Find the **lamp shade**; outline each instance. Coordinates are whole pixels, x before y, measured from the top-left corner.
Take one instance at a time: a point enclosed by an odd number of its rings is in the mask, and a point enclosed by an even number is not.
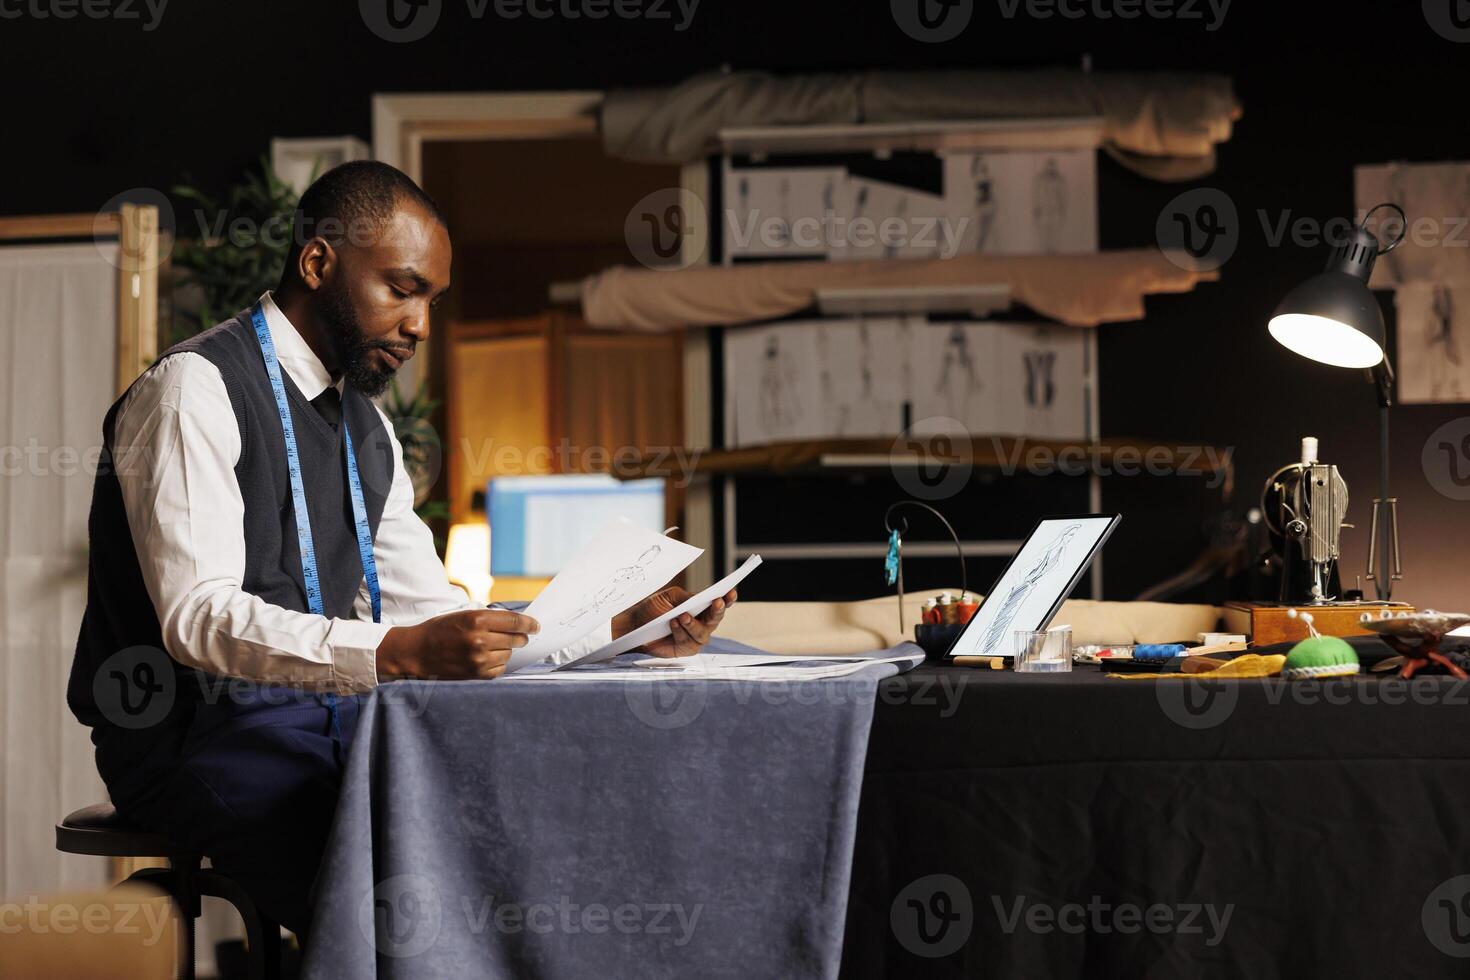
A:
[[[1381,308],[1364,280],[1344,272],[1329,269],[1296,286],[1279,304],[1269,323],[1269,332],[1279,343],[1298,354],[1323,363],[1348,368],[1372,368],[1384,359],[1386,331]]]
[[[1382,311],[1368,284],[1379,249],[1379,241],[1368,229],[1366,219],[1331,255],[1323,272],[1299,284],[1280,302],[1268,325],[1271,335],[1282,345],[1303,356],[1330,365],[1351,368],[1372,368],[1385,360],[1386,331]],[[1400,211],[1397,205],[1379,205]]]

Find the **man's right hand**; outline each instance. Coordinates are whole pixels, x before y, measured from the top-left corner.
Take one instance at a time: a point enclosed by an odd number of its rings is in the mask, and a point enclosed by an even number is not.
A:
[[[491,679],[502,674],[513,649],[527,645],[530,635],[539,631],[539,624],[532,618],[510,611],[485,609],[451,612],[415,625],[390,629],[378,647],[376,661],[380,680],[415,678],[436,679]]]

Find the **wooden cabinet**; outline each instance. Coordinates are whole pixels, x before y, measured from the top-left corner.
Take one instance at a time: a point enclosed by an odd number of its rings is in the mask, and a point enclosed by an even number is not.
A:
[[[451,513],[456,521],[468,518],[474,496],[494,476],[557,473],[612,472],[619,463],[631,473],[635,455],[684,444],[681,334],[638,334],[591,330],[573,313],[554,310],[529,318],[450,323],[445,367],[448,440],[445,447]]]

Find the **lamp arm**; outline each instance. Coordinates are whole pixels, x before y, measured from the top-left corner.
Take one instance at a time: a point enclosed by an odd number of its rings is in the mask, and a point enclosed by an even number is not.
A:
[[[1381,362],[1369,370],[1370,378],[1375,385],[1377,390],[1379,406],[1385,409],[1393,406],[1393,391],[1395,383],[1395,374],[1386,352]]]
[[[1373,504],[1366,578],[1375,582],[1378,598],[1383,601],[1391,600],[1394,581],[1402,578],[1399,531],[1397,517],[1397,499],[1391,496],[1389,488],[1390,461],[1389,416],[1393,401],[1394,373],[1386,353],[1381,363],[1369,371],[1377,390],[1379,406],[1379,494]]]

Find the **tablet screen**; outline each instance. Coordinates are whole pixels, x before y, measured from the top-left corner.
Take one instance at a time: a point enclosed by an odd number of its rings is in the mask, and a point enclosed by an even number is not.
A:
[[[1014,631],[1037,631],[1045,628],[1082,576],[1097,551],[1121,519],[1120,515],[1088,515],[1043,519],[1026,540],[947,655],[1014,656]]]

